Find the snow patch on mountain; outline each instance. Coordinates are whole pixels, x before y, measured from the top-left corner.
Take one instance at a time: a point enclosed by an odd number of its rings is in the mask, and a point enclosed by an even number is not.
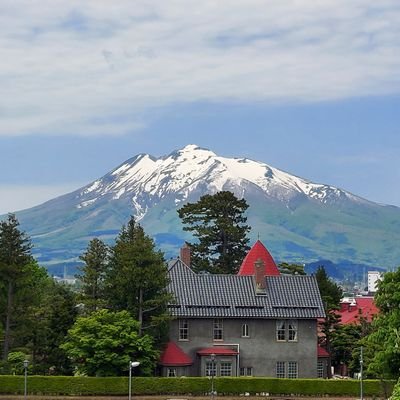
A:
[[[194,145],[189,145],[164,157],[155,158],[147,154],[141,154],[127,161],[108,174],[84,188],[80,193],[77,208],[86,207],[91,205],[100,199],[117,200],[123,197],[128,197],[138,219],[143,218],[152,204],[170,195],[174,196],[175,204],[183,203],[199,185],[206,185],[211,193],[219,191],[227,186],[236,188],[245,195],[245,188],[248,183],[253,184],[266,194],[288,204],[293,197],[303,195],[320,202],[325,203],[345,198],[355,201],[366,201],[340,189],[327,185],[313,183],[304,179],[290,174],[266,164],[245,158],[229,158],[217,156],[214,152]]]

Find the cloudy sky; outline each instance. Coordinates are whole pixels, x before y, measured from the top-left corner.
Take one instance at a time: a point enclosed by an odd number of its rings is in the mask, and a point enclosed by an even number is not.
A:
[[[26,208],[90,182],[137,153],[144,152],[159,156],[192,143],[208,148],[220,155],[253,158],[316,182],[333,184],[374,201],[400,206],[400,2],[396,0],[240,0],[197,1],[159,0],[119,0],[114,4],[107,0],[2,0],[0,15],[0,213]]]

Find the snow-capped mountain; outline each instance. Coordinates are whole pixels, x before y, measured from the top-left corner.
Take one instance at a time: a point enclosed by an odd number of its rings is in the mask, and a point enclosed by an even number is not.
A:
[[[166,157],[156,159],[147,154],[141,154],[127,161],[105,176],[85,187],[79,194],[77,208],[86,207],[94,204],[105,196],[111,201],[118,200],[122,197],[129,197],[135,215],[139,220],[143,218],[150,207],[156,204],[166,197],[173,195],[176,206],[187,201],[193,192],[202,191],[206,183],[208,193],[213,193],[227,189],[234,189],[241,197],[245,197],[246,191],[250,186],[262,192],[267,196],[288,204],[294,198],[301,194],[324,203],[332,202],[345,198],[354,201],[366,201],[343,190],[327,185],[312,183],[306,180],[287,173],[263,163],[243,158],[227,158],[218,156],[212,151],[193,145],[189,145],[180,150],[175,152]]]
[[[125,162],[99,179],[78,190],[17,214],[22,226],[33,239],[38,259],[50,268],[54,265],[76,265],[76,260],[92,237],[99,237],[111,243],[130,215],[134,215],[165,252],[168,256],[176,255],[178,247],[189,237],[187,232],[183,232],[176,210],[187,201],[196,202],[201,195],[229,189],[249,203],[248,222],[252,229],[252,241],[258,236],[265,243],[276,260],[304,262],[326,259],[334,261],[349,261],[377,266],[390,267],[400,264],[400,251],[397,245],[400,239],[400,208],[380,205],[329,185],[313,183],[263,163],[244,158],[226,158],[192,144],[163,157],[155,158],[147,154],[140,154]]]

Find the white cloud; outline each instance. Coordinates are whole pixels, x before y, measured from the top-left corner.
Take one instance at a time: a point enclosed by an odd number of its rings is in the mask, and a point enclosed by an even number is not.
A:
[[[29,208],[37,205],[66,193],[73,191],[83,186],[81,183],[70,184],[50,185],[0,185],[0,215],[10,212],[13,212]]]
[[[395,94],[400,93],[400,3],[396,0],[352,0],[286,0],[152,1],[119,1],[113,4],[105,0],[45,0],[35,1],[11,0],[3,2],[0,17],[0,85],[2,92],[0,103],[0,135],[57,134],[97,135],[123,134],[139,129],[145,124],[142,115],[153,107],[196,101],[223,101],[312,102],[360,96]]]

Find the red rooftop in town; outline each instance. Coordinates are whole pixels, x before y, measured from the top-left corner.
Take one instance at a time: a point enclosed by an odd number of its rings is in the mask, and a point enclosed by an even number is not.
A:
[[[255,275],[254,266],[255,262],[260,259],[264,262],[265,268],[265,276],[276,276],[281,275],[272,257],[266,248],[259,239],[257,240],[243,261],[239,270],[238,275]]]
[[[379,311],[374,302],[373,297],[356,297],[350,300],[341,302],[341,308],[338,312],[341,318],[340,323],[343,324],[356,324],[360,323],[360,318],[365,318],[367,322],[371,322],[373,318]]]

